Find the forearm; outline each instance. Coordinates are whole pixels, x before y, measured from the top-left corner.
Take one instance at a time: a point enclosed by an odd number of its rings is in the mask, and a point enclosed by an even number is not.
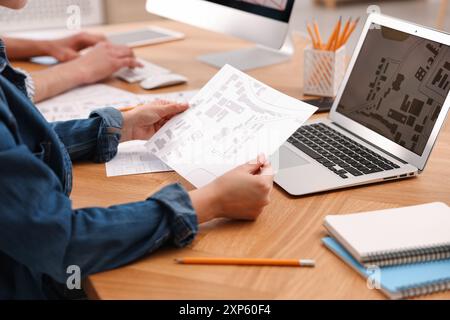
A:
[[[8,49],[8,55],[9,59],[14,60],[19,60],[28,59],[32,57],[45,55],[47,54],[48,42],[46,41],[38,40],[20,39],[4,37],[3,40],[5,44]]]
[[[84,276],[123,265],[155,250],[164,244],[169,242],[178,247],[186,246],[193,240],[197,232],[197,219],[188,196],[180,185],[168,186],[144,201],[105,208],[88,208],[73,210],[70,199],[64,194],[60,181],[54,172],[28,150],[24,145],[8,149],[0,148],[0,200],[0,212],[2,212],[2,222],[0,226],[0,250],[18,262],[32,269],[33,272],[46,274],[62,284],[67,279],[66,268],[70,265],[79,265]],[[10,168],[21,168],[19,171]]]
[[[205,187],[191,191],[189,193],[192,205],[197,215],[198,223],[201,224],[209,221],[219,217],[220,211],[218,204],[217,198],[217,194],[212,184]]]
[[[99,163],[103,163],[111,160],[117,153],[118,145],[120,140],[122,124],[123,120],[120,111],[113,108],[98,109],[91,113],[88,119],[83,119],[51,123],[52,127],[58,135],[64,145],[70,156],[72,161],[93,161]]]
[[[50,68],[32,73],[35,87],[35,95],[34,100],[36,103],[54,96],[84,84],[84,75],[72,64],[75,62],[68,62]]]

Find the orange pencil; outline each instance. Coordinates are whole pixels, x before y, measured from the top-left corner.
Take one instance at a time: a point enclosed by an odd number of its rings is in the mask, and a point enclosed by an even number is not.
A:
[[[336,50],[338,46],[338,43],[340,35],[341,28],[342,24],[342,18],[340,18],[338,22],[337,32],[336,33],[332,48],[333,51],[337,51]]]
[[[175,259],[175,262],[179,264],[185,264],[208,265],[236,265],[259,266],[281,266],[304,267],[315,267],[315,261],[308,259],[262,259],[240,258],[213,258],[191,257],[187,257],[185,258],[181,258]]]
[[[322,45],[322,40],[318,25],[316,21],[315,20],[313,24],[314,26],[314,30],[316,37],[317,41],[317,45],[319,49],[322,49],[323,43]]]
[[[351,35],[354,31],[358,23],[360,18],[358,17],[353,23],[350,29],[344,39],[344,43],[346,43]]]
[[[326,50],[332,50],[335,42],[335,40],[337,36],[338,31],[340,28],[340,26],[342,18],[341,16],[335,27],[328,41],[326,48]]]
[[[309,24],[308,22],[306,25],[307,26],[307,30],[312,42],[313,47],[316,49],[318,49],[317,45],[318,45],[313,33]]]
[[[349,29],[352,18],[350,17],[347,21],[345,25],[344,29],[339,38],[338,44],[337,48],[339,48],[345,43],[344,40],[347,33]]]

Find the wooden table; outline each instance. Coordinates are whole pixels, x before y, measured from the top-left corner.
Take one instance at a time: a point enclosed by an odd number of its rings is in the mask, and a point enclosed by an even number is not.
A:
[[[425,172],[418,178],[295,198],[290,196],[277,186],[273,190],[271,203],[256,222],[242,222],[219,220],[202,225],[198,236],[190,247],[182,249],[166,248],[127,266],[115,270],[94,275],[87,280],[85,286],[90,298],[107,299],[383,299],[382,292],[367,289],[366,281],[322,245],[321,238],[326,235],[322,223],[325,215],[347,213],[396,207],[435,201],[443,201],[450,204],[450,129],[448,123],[441,134]],[[159,21],[154,24],[184,32],[187,40],[136,49],[136,54],[189,77],[189,84],[159,91],[166,92],[201,88],[217,70],[199,62],[194,58],[202,54],[217,51],[230,50],[250,45],[244,41],[169,21]],[[72,198],[75,207],[94,206],[108,206],[133,201],[140,201],[167,184],[180,181],[189,189],[193,188],[176,173],[166,173],[107,178],[104,165],[86,163],[74,165],[74,187]],[[230,266],[196,266],[178,265],[173,262],[174,257],[189,256],[219,256],[241,257],[294,258],[310,258],[316,260],[316,268],[238,267]],[[293,97],[302,98],[302,49],[306,42],[296,36],[296,53],[291,62],[249,72],[254,77]],[[136,85],[128,85],[117,80],[109,80],[109,84],[138,93],[145,92]],[[128,24],[102,28],[124,30],[140,26]],[[449,299],[450,293],[446,292],[426,297]]]

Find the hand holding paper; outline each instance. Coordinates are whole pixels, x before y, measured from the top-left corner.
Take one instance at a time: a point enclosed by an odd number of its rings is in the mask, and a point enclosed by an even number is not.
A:
[[[155,155],[189,181],[197,187],[201,187],[234,168],[255,158],[257,154],[263,153],[271,156],[289,137],[300,126],[318,109],[279,92],[254,79],[230,66],[225,66],[190,100],[190,109],[172,119],[160,129],[146,144],[150,152]]]
[[[254,220],[261,214],[263,210],[270,202],[270,195],[273,185],[273,173],[271,165],[266,159],[264,155],[260,155],[257,159],[245,164],[241,165],[222,175],[202,188],[191,191],[190,196],[195,210],[200,223],[206,222],[215,218],[222,218],[246,220]]]

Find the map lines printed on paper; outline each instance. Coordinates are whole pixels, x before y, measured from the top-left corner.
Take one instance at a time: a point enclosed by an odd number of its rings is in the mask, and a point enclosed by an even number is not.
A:
[[[283,94],[255,80],[230,66],[225,66],[190,102],[191,108],[183,114],[174,118],[164,127],[147,144],[151,152],[196,186],[201,186],[227,171],[256,157],[258,153],[263,152],[267,155],[274,153],[283,142],[313,113],[315,109]]]

